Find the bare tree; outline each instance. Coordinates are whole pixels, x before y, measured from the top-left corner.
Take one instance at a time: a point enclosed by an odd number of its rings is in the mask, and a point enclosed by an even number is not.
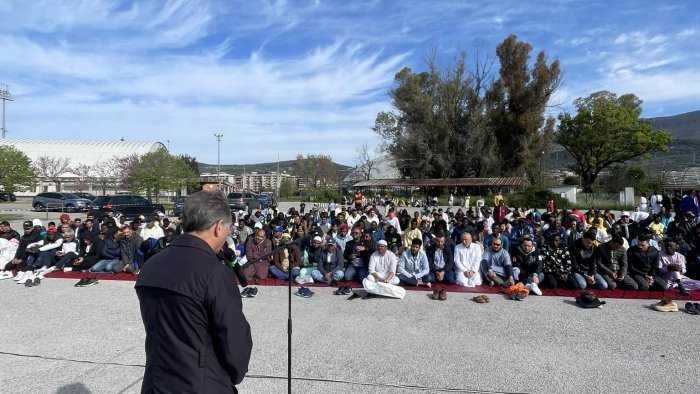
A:
[[[70,159],[68,158],[53,157],[47,156],[40,156],[33,164],[33,168],[38,177],[42,178],[55,183],[57,191],[61,191],[61,183],[62,181],[60,177],[67,172],[71,170],[70,165]]]
[[[79,176],[79,181],[75,184],[75,188],[80,191],[86,190],[89,186],[89,181],[91,177],[92,166],[85,164],[80,164],[73,167],[70,171]]]
[[[108,160],[96,163],[91,174],[91,180],[95,186],[101,188],[102,194],[106,195],[108,186],[116,190],[117,178],[117,170],[114,164],[114,158]]]
[[[367,180],[371,179],[372,171],[376,169],[378,158],[375,153],[376,152],[371,152],[366,143],[357,148],[356,152],[357,156],[356,156],[358,163],[356,172],[360,175],[362,180]]]
[[[117,181],[115,187],[122,189],[129,189],[130,185],[129,180],[134,171],[136,163],[138,162],[139,156],[136,154],[130,154],[130,155],[119,157],[116,156],[111,159],[111,164],[116,170],[116,177]]]

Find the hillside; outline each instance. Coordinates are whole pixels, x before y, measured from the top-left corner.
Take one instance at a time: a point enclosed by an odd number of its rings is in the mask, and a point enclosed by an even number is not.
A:
[[[654,118],[652,125],[655,129],[664,129],[670,132],[673,136],[674,140],[686,140],[700,142],[700,110],[686,113],[672,116]]]
[[[278,167],[278,162],[271,162],[269,163],[265,163],[238,165],[221,165],[221,171],[229,174],[240,175],[243,173],[245,166],[245,172],[248,173],[254,172],[261,173],[267,173],[276,172]],[[292,173],[292,166],[295,161],[293,160],[289,160],[285,161],[279,161],[279,167],[280,173]],[[212,173],[216,173],[216,164],[198,163],[201,174],[207,172]],[[351,167],[343,165],[338,163],[334,163],[338,170],[339,171],[344,171]]]

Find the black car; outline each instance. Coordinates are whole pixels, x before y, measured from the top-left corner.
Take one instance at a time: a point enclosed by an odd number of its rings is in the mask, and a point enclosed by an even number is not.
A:
[[[100,218],[106,215],[107,211],[111,209],[114,213],[115,219],[120,220],[123,216],[125,220],[134,219],[141,215],[147,216],[165,212],[164,206],[161,204],[152,203],[145,198],[137,195],[131,195],[119,194],[121,195],[99,196],[92,201],[88,214],[93,214],[96,218]]]
[[[0,202],[6,202],[11,201],[9,202],[14,202],[16,201],[16,197],[14,193],[10,192],[0,191]]]

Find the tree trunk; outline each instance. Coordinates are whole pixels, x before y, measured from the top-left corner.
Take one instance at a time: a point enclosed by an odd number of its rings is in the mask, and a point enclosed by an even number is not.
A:
[[[597,177],[597,174],[595,174],[591,172],[586,171],[581,174],[581,179],[584,193],[593,193],[592,185]]]

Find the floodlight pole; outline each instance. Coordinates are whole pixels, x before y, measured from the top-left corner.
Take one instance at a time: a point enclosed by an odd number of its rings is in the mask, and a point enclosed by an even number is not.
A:
[[[3,83],[0,83],[0,100],[1,98],[3,103],[2,116],[2,139],[5,139],[7,131],[6,126],[6,101],[13,101],[14,99],[12,94],[10,93],[7,85]]]
[[[215,133],[214,135],[217,139],[217,176],[218,188],[220,191],[222,186],[221,183],[220,160],[220,145],[221,139],[223,136],[223,134],[217,134]]]

